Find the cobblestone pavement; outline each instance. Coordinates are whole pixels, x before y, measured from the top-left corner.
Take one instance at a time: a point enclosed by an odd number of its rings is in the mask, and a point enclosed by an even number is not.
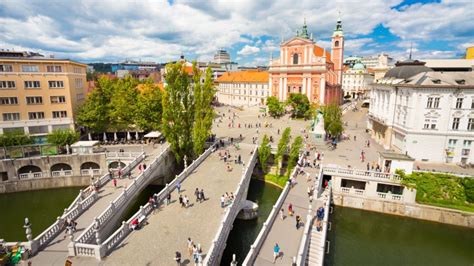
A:
[[[200,242],[204,255],[208,250],[217,232],[220,223],[224,215],[224,210],[220,206],[220,196],[226,192],[230,193],[235,191],[241,179],[244,169],[242,164],[231,164],[234,169],[230,172],[226,171],[226,165],[215,152],[202,162],[197,168],[182,184],[181,195],[187,195],[190,201],[190,207],[182,208],[177,200],[179,195],[176,189],[172,194],[172,203],[167,206],[163,206],[148,218],[148,223],[141,229],[132,233],[104,260],[103,264],[108,265],[173,265],[174,251],[180,251],[183,256],[184,264],[191,264],[192,259],[187,252],[187,238],[191,237],[196,244]],[[253,145],[242,145],[238,151],[233,147],[228,148],[232,156],[241,155],[244,162],[249,160]],[[207,200],[201,203],[196,202],[194,194],[195,188],[203,189]],[[89,261],[84,261],[79,264],[87,265]]]
[[[109,182],[99,190],[99,199],[76,220],[77,224],[77,230],[74,236],[77,237],[92,223],[93,219],[105,210],[114,199],[118,197],[125,187],[131,183],[133,179],[124,178],[122,179],[117,179],[117,187],[114,187],[113,183]],[[68,245],[70,242],[69,236],[65,237],[67,233],[63,232],[58,236],[45,249],[35,256],[30,259],[33,265],[64,265],[65,262],[68,256]],[[147,148],[147,157],[146,162],[154,159],[163,149],[164,145],[157,145],[155,149]],[[131,151],[141,151],[141,147],[137,150],[124,146],[123,148],[126,152]],[[136,177],[140,174],[137,166],[132,173],[132,177]],[[23,264],[27,265],[27,261]]]

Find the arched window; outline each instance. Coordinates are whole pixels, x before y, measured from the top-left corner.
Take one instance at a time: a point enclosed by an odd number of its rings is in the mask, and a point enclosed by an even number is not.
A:
[[[293,64],[298,64],[298,54],[294,53],[296,54],[293,54]]]
[[[337,47],[339,46],[339,41],[335,41],[335,42],[334,46]]]

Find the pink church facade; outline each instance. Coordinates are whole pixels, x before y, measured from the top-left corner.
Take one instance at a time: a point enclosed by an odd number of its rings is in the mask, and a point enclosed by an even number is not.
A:
[[[276,97],[281,101],[286,101],[291,93],[301,93],[306,95],[311,103],[317,103],[323,105],[334,103],[341,104],[343,95],[341,84],[342,84],[343,57],[344,49],[344,36],[342,30],[342,25],[339,18],[336,28],[332,37],[332,48],[330,52],[316,45],[315,41],[307,33],[306,22],[304,25],[301,32],[297,32],[296,36],[280,44],[280,58],[272,59],[270,63],[269,74],[269,86],[272,96]]]

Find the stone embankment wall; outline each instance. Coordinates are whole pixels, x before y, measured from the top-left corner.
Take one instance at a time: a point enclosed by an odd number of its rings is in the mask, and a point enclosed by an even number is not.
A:
[[[47,178],[31,179],[16,181],[4,182],[0,182],[0,193],[9,193],[25,191],[46,189],[66,187],[85,187],[91,184],[91,176],[72,176],[70,177],[61,177]]]
[[[419,204],[407,204],[399,202],[386,201],[380,200],[357,197],[333,193],[334,194],[333,199],[335,205],[360,209],[388,214],[397,215],[418,219],[427,220],[442,223],[473,228],[474,228],[474,213],[471,213],[457,210],[431,206]]]

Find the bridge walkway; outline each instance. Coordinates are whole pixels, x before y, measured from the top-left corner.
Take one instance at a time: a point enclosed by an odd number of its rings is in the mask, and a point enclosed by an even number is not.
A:
[[[311,179],[308,183],[306,175],[298,175],[294,187],[290,189],[286,197],[282,206],[284,210],[284,219],[282,220],[279,213],[266,237],[262,246],[258,252],[254,265],[264,266],[265,265],[292,265],[293,257],[297,256],[300,243],[303,236],[304,229],[310,204],[308,194],[308,187],[313,185],[315,189],[314,194],[314,198],[311,204],[311,212],[314,216],[316,209],[322,206],[322,201],[316,198],[317,190],[315,182],[319,173],[319,169],[308,167],[302,169],[310,175]],[[280,256],[273,264],[273,248],[276,242],[280,247]],[[298,230],[296,228],[296,215],[301,217],[302,222]],[[288,216],[288,207],[291,202],[294,212],[293,216]]]
[[[113,183],[109,182],[99,189],[99,197],[95,203],[91,206],[74,221],[77,222],[77,230],[74,234],[75,237],[79,236],[92,222],[94,218],[98,216],[105,209],[109,206],[111,201],[112,201],[122,193],[123,189],[131,183],[133,179],[124,178],[120,179],[117,179],[117,187],[114,187]],[[67,236],[65,231],[60,234],[44,249],[35,256],[30,259],[33,265],[63,265],[68,257],[68,245],[70,242],[69,236]],[[149,149],[147,151],[147,158],[145,159],[145,163],[151,162],[166,146],[162,145],[153,150]],[[138,165],[132,172],[132,177],[137,177],[139,174]]]
[[[224,209],[220,207],[220,199],[222,194],[236,191],[245,167],[241,164],[230,163],[234,170],[227,172],[226,165],[218,156],[218,152],[213,152],[185,180],[181,185],[181,194],[189,198],[190,204],[188,208],[181,207],[178,201],[178,191],[174,190],[171,195],[171,205],[163,206],[148,218],[147,224],[141,229],[132,233],[107,257],[99,264],[114,265],[171,265],[176,264],[173,260],[175,251],[180,251],[185,264],[193,262],[187,251],[187,238],[191,237],[195,243],[199,243],[202,248],[204,257],[209,249],[221,223],[225,213]],[[254,149],[254,145],[241,145],[240,150],[236,150],[233,146],[224,148],[230,151],[233,160],[239,153],[245,163],[250,159],[250,152]],[[74,264],[88,265],[100,263],[93,258],[81,257],[73,260]],[[194,192],[196,188],[203,189],[207,201],[200,203],[196,202]]]

